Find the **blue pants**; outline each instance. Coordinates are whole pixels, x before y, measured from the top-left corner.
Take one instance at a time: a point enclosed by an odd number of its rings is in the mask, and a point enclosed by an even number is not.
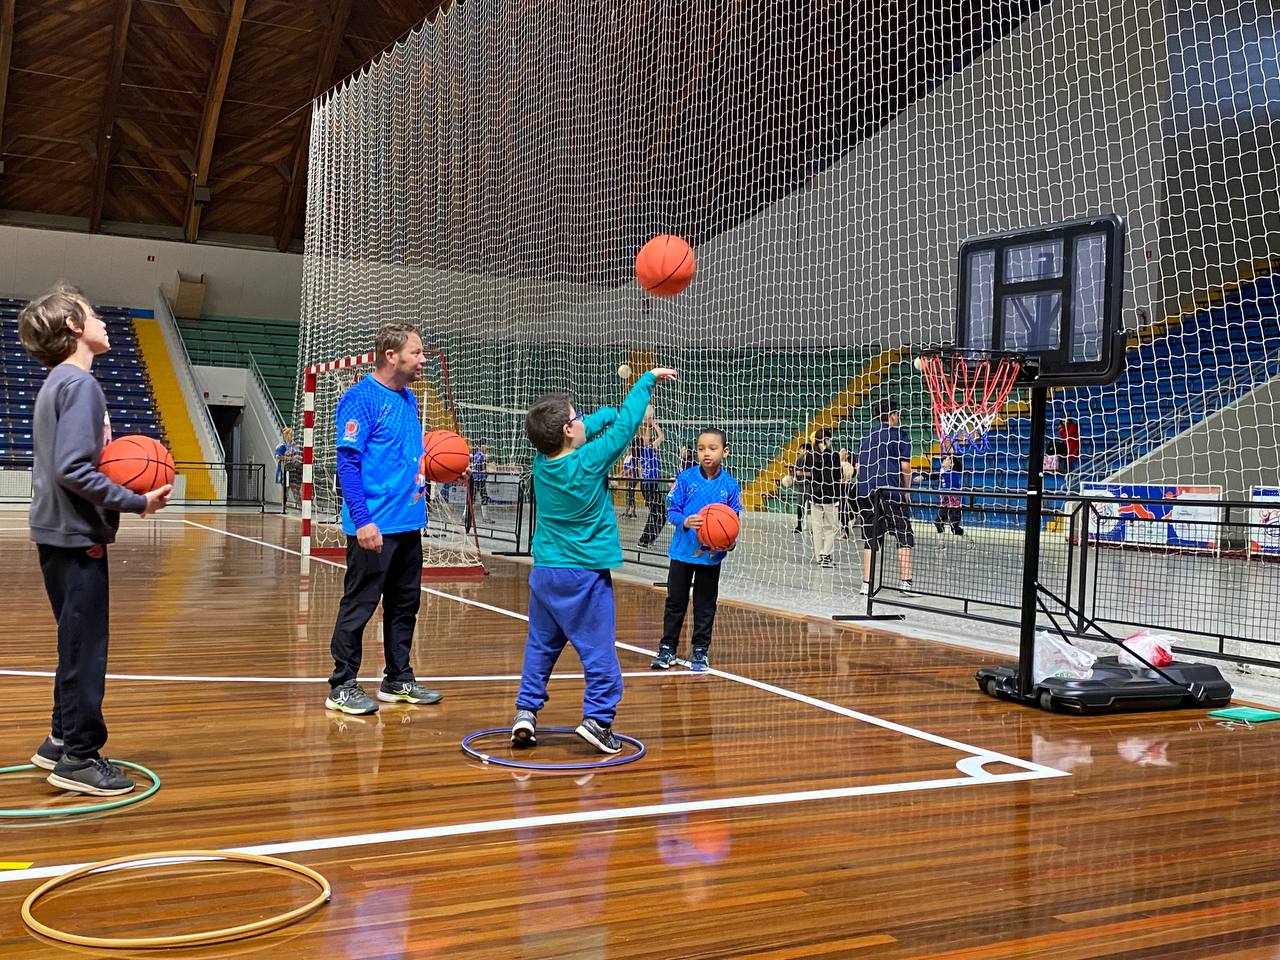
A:
[[[623,681],[615,646],[615,609],[610,572],[570,568],[534,567],[530,575],[529,625],[521,683],[516,702],[516,709],[538,712],[548,700],[547,683],[556,662],[566,643],[571,644],[581,660],[586,678],[583,717],[611,726],[623,691]]]

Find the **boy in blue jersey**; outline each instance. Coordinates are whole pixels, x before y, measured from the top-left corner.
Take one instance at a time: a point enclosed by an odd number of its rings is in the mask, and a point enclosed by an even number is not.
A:
[[[945,528],[949,524],[954,534],[963,537],[964,531],[961,524],[962,516],[962,498],[957,493],[945,492],[940,499],[940,508],[934,525],[938,533],[943,533]],[[952,455],[945,455],[940,462],[939,489],[943,491],[955,491],[962,487],[962,478],[957,458]]]
[[[416,397],[407,387],[419,377],[424,363],[422,341],[414,328],[406,325],[384,325],[375,337],[376,369],[345,392],[337,407],[337,471],[343,500],[342,525],[347,536],[346,577],[331,644],[335,664],[325,708],[351,714],[372,714],[379,708],[358,683],[364,628],[382,600],[385,670],[377,695],[381,701],[426,704],[440,702],[442,694],[417,685],[409,660],[420,600],[422,561],[421,530],[427,525],[420,466],[424,444]]]
[[[534,403],[526,417],[526,432],[536,451],[532,472],[538,515],[532,542],[534,565],[530,575],[529,624],[522,675],[511,736],[513,747],[527,747],[536,743],[536,715],[548,699],[547,682],[565,643],[571,644],[581,659],[586,679],[582,721],[575,732],[602,753],[615,754],[621,750],[611,728],[624,687],[615,647],[615,612],[610,568],[623,565],[616,516],[607,482],[608,472],[626,450],[642,419],[656,382],[675,379],[675,369],[656,368],[641,376],[618,410],[603,408],[585,418],[572,404],[567,393],[549,393]]]
[[[703,519],[699,512],[711,504],[726,504],[740,514],[742,509],[740,488],[735,478],[720,465],[728,450],[724,432],[710,427],[699,434],[696,449],[697,463],[681,472],[667,497],[668,519],[675,528],[668,551],[669,569],[664,617],[664,632],[657,657],[651,663],[652,669],[668,669],[676,660],[679,638],[684,622],[692,587],[694,614],[691,667],[695,673],[709,670],[708,654],[717,606],[720,565],[726,553],[705,548],[697,538]]]

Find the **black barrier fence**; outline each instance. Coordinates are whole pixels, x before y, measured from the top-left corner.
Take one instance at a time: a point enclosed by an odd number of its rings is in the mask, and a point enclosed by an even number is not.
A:
[[[185,477],[185,482],[176,485],[175,493],[180,495],[170,500],[172,504],[194,506],[199,505],[249,507],[264,511],[266,504],[266,466],[256,463],[230,463],[179,461],[174,464],[180,478]],[[207,485],[198,480],[201,473],[208,481]]]
[[[180,461],[175,464],[176,472],[175,494],[170,501],[173,505],[194,506],[227,506],[253,508],[264,511],[266,503],[266,466],[256,463],[227,463],[192,461]],[[31,500],[31,458],[12,461],[0,470],[0,503],[25,503]]]
[[[1270,666],[1280,664],[1280,562],[1280,505],[1228,500],[1146,498],[1056,494],[1045,499],[1039,575],[1049,608],[1070,635],[1086,638],[1091,620],[1120,635],[1141,631],[1168,632],[1179,638],[1174,648],[1183,655]],[[1021,608],[1022,552],[1026,495],[975,491],[922,491],[880,490],[873,507],[885,539],[875,550],[867,609],[913,610],[1017,627]],[[902,514],[901,496],[908,491],[912,549],[900,548],[893,518]],[[901,582],[909,561],[912,584],[906,589]],[[959,509],[958,533],[950,522]]]

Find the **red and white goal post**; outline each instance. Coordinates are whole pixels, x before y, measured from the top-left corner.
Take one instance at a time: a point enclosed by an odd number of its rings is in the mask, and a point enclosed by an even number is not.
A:
[[[374,371],[377,355],[371,352],[313,363],[304,369],[301,510],[302,530],[301,539],[302,571],[307,574],[312,557],[346,557],[346,536],[341,527],[341,497],[336,471],[336,409],[341,396],[358,380]],[[471,509],[471,487],[465,478],[454,484],[427,484],[428,522],[423,532],[423,580],[435,580],[484,575],[476,525],[464,522]],[[410,388],[418,398],[424,432],[443,428],[462,434],[444,352],[426,347],[423,374]]]

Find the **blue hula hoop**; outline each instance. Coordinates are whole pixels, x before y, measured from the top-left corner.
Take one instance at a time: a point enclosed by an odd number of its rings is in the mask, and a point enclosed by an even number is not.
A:
[[[462,751],[470,757],[483,763],[519,769],[550,771],[575,770],[594,770],[620,766],[634,762],[643,757],[647,751],[643,743],[634,738],[615,733],[616,739],[637,749],[635,753],[615,756],[600,761],[551,764],[509,760],[480,752],[472,746],[473,741],[485,737],[501,734],[510,736],[510,728],[501,727],[477,731],[463,738],[461,745]],[[575,727],[541,727],[537,733],[575,733]]]

